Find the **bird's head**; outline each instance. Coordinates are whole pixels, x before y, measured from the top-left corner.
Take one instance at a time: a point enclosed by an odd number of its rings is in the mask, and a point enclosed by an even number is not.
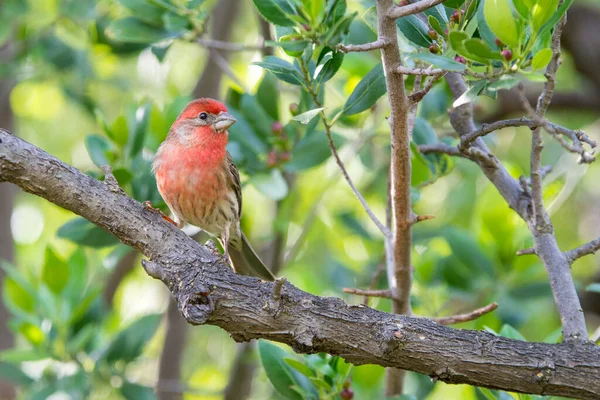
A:
[[[192,135],[197,136],[202,136],[219,133],[225,133],[229,127],[235,123],[236,119],[228,113],[224,104],[216,100],[208,98],[200,98],[189,103],[181,113],[170,130],[184,136]]]

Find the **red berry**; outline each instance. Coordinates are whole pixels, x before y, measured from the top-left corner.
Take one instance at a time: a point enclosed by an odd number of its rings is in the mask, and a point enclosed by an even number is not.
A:
[[[503,56],[506,61],[508,61],[512,60],[513,55],[511,50],[507,49],[505,49],[501,51],[501,55]]]
[[[277,136],[280,136],[283,130],[283,126],[281,122],[277,121],[273,122],[272,125],[271,130],[272,128],[272,133]]]
[[[498,38],[494,38],[496,39],[494,41],[496,45],[500,48],[504,47],[504,43]]]
[[[430,39],[435,40],[438,38],[438,34],[435,30],[431,29],[428,30],[428,35]]]
[[[434,54],[437,54],[439,51],[439,46],[436,44],[431,44],[429,47],[430,52]]]
[[[267,157],[267,161],[266,163],[269,168],[275,167],[277,164],[278,159],[278,155],[277,152],[273,151],[272,151],[268,153]]]
[[[460,16],[459,12],[458,11],[457,9],[452,15],[450,19],[455,22],[459,22]]]
[[[466,60],[463,56],[457,55],[454,58],[454,60],[460,63],[465,64],[466,64]]]
[[[296,103],[291,103],[289,106],[289,110],[292,115],[293,116],[297,116],[299,113],[299,105]]]
[[[281,160],[285,162],[289,161],[291,158],[291,154],[288,152],[282,152],[280,156]]]
[[[311,27],[307,24],[302,24],[303,29],[306,31],[310,31],[311,29]]]
[[[352,400],[354,396],[354,394],[353,390],[349,388],[344,388],[340,394],[340,397],[344,400]]]

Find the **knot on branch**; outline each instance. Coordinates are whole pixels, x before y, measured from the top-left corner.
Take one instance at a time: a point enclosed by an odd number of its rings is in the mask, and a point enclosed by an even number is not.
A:
[[[211,290],[205,287],[200,287],[195,290],[195,293],[184,295],[181,296],[184,298],[178,298],[178,303],[180,311],[184,317],[190,324],[197,325],[205,324],[208,320],[215,308],[214,302],[210,296],[213,292]]]
[[[296,340],[292,346],[293,350],[298,353],[309,353],[313,351],[313,341],[316,336],[316,332],[314,332],[313,327],[303,326],[294,331],[294,335]]]

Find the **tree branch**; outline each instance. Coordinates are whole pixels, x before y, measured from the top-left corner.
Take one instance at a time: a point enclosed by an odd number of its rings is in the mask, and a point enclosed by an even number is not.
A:
[[[264,43],[254,44],[235,43],[224,41],[217,40],[211,39],[201,38],[196,40],[197,43],[206,48],[225,51],[229,52],[252,51],[257,51],[262,50],[266,47]]]
[[[571,264],[578,259],[582,257],[587,255],[594,254],[600,250],[600,237],[583,245],[571,250],[566,252],[565,255],[569,263]]]
[[[387,13],[387,17],[393,19],[397,19],[406,16],[419,13],[424,11],[437,5],[442,3],[445,0],[422,0],[417,2],[410,4],[402,6],[396,6],[392,5]]]
[[[433,318],[433,320],[440,324],[445,325],[450,325],[474,320],[482,316],[495,310],[499,305],[495,302],[474,310],[468,313],[455,315],[454,316]]]
[[[340,43],[337,47],[339,50],[345,53],[352,52],[364,52],[373,50],[380,49],[384,46],[384,42],[379,39],[375,41],[368,43],[356,45],[352,44],[345,45]]]
[[[592,399],[597,399],[600,393],[600,348],[590,343],[568,342],[557,344],[529,343],[495,336],[485,332],[450,329],[427,319],[389,314],[361,306],[351,306],[336,298],[318,297],[299,290],[290,283],[284,283],[278,301],[273,298],[274,283],[236,274],[218,257],[130,197],[125,194],[111,191],[105,184],[69,166],[32,145],[0,129],[0,181],[9,181],[30,192],[78,214],[111,233],[149,258],[145,268],[155,277],[159,277],[169,287],[184,317],[191,325],[210,324],[226,329],[236,341],[263,338],[289,344],[298,352],[308,353],[321,352],[338,355],[357,365],[369,363],[417,371],[448,383],[462,383],[512,391]]]

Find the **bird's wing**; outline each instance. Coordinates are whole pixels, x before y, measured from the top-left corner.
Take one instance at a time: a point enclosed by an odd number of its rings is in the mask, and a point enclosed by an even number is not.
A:
[[[242,208],[242,192],[239,173],[237,169],[229,152],[227,152],[227,159],[226,159],[228,166],[232,179],[232,186],[236,196],[238,204],[238,219],[241,218]]]

